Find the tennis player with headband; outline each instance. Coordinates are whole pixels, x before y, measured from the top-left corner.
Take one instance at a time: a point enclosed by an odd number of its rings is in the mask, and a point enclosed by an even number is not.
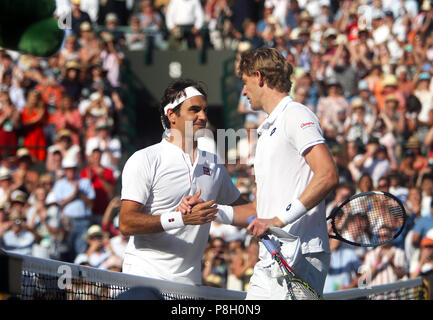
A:
[[[234,210],[230,205],[244,204],[239,191],[233,184],[229,175],[223,164],[218,163],[217,156],[198,149],[195,137],[207,124],[207,96],[203,88],[195,81],[182,79],[174,82],[168,86],[161,101],[160,109],[163,126],[166,130],[167,139],[163,138],[161,142],[135,152],[126,162],[122,174],[121,206],[119,220],[119,228],[122,233],[131,236],[124,255],[123,272],[142,276],[191,284],[201,284],[201,260],[209,236],[210,222],[216,220],[223,223],[247,226],[246,220],[250,214],[255,215],[255,208],[243,206],[242,213],[235,218]],[[194,200],[195,204],[188,213],[177,211],[182,200],[188,198]],[[193,147],[188,148],[189,141]]]
[[[324,200],[327,194],[332,191],[338,182],[337,170],[326,144],[316,115],[305,106],[292,100],[288,95],[292,84],[290,79],[294,69],[275,48],[264,48],[245,52],[241,57],[239,69],[244,86],[242,93],[249,99],[252,110],[263,110],[269,115],[258,129],[259,138],[257,143],[254,166],[257,189],[257,218],[246,229],[257,238],[269,231],[269,227],[280,227],[299,241],[298,250],[293,250],[292,267],[296,275],[311,286],[318,294],[322,294],[330,259],[330,252],[326,221],[325,206]],[[272,257],[260,243],[260,260],[256,265],[248,290],[247,299],[287,299],[287,288],[283,288],[283,282],[272,274]]]

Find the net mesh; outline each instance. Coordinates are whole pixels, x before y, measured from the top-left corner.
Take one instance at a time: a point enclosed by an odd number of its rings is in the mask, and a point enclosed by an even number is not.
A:
[[[332,221],[332,228],[336,234],[349,241],[359,243],[364,246],[377,245],[383,244],[398,234],[404,224],[404,220],[406,216],[404,209],[397,200],[390,196],[377,192],[370,192],[354,198],[348,202],[335,212],[335,215]]]
[[[203,286],[195,286],[135,276],[117,272],[102,270],[51,260],[41,259],[29,256],[13,255],[22,259],[21,281],[21,291],[14,297],[24,300],[110,300],[117,299],[120,294],[125,293],[136,287],[146,287],[156,289],[160,299],[171,300],[244,300],[247,292],[228,290]],[[370,288],[345,290],[333,293],[324,294],[323,299],[328,300],[424,300],[430,299],[427,283],[420,277],[419,278],[407,280],[385,285],[377,286]],[[0,270],[5,268],[1,265]]]

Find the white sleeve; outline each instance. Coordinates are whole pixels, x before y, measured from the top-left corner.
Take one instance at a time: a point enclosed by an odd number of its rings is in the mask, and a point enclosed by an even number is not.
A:
[[[195,21],[194,26],[196,29],[200,29],[203,27],[204,21],[204,12],[201,4],[200,1],[197,0],[196,2],[195,11]]]
[[[224,165],[218,165],[220,173],[219,172],[221,181],[219,185],[219,190],[216,200],[216,204],[229,205],[237,200],[240,196],[240,192],[234,184]]]
[[[290,112],[286,112],[285,117],[285,124],[284,129],[289,140],[293,144],[300,155],[303,156],[303,153],[309,148],[317,144],[326,143],[318,119],[308,108],[298,105]]]
[[[176,27],[173,17],[173,13],[175,12],[175,1],[171,0],[173,1],[170,1],[167,8],[166,17],[166,26],[169,31],[175,27]]]
[[[150,193],[152,182],[152,170],[148,159],[146,153],[140,152],[140,151],[133,154],[126,162],[122,174],[122,179],[121,200],[131,200],[139,203],[146,204]]]

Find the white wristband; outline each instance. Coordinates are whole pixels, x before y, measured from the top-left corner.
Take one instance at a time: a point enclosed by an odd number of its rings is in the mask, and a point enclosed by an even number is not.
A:
[[[232,206],[224,205],[218,205],[218,213],[215,221],[224,224],[232,224],[234,219],[234,210]]]
[[[160,218],[160,222],[163,229],[166,231],[183,227],[184,226],[183,217],[182,219],[182,214],[179,210],[179,212],[172,212],[161,214]]]
[[[301,217],[307,212],[307,210],[303,204],[297,199],[291,203],[286,209],[286,210],[278,214],[277,217],[282,221],[284,225],[290,224],[294,222]]]

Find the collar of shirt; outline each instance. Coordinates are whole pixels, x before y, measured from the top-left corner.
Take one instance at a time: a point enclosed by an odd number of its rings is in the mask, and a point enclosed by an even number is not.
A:
[[[293,101],[293,100],[290,96],[286,96],[286,97],[282,99],[274,109],[259,127],[258,130],[258,135],[260,136],[263,132],[264,131],[270,128],[275,121],[279,114],[281,114],[285,109],[288,103]]]

